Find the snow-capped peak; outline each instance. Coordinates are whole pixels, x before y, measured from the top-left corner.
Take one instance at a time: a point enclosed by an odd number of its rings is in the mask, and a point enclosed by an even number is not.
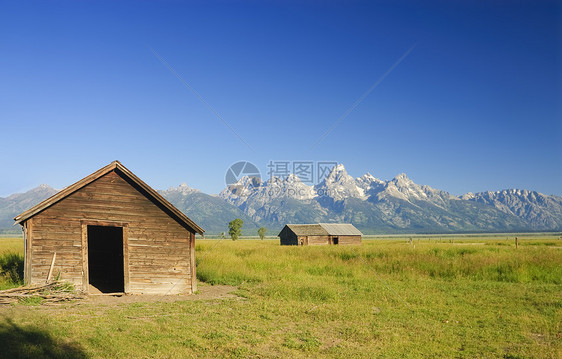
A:
[[[329,175],[323,180],[327,183],[331,183],[344,181],[352,177],[350,176],[349,176],[343,164],[338,164],[330,171]]]
[[[273,176],[263,183],[258,177],[243,177],[234,185],[230,185],[218,195],[232,204],[238,205],[247,201],[251,201],[255,203],[260,203],[263,205],[276,198],[292,198],[302,200],[307,200],[315,197],[314,188],[303,183],[298,176],[291,174],[284,179]]]
[[[366,173],[360,177],[356,178],[356,181],[360,186],[367,185],[369,186],[374,183],[377,184],[383,184],[386,182],[373,176],[371,173],[368,172]]]
[[[286,197],[304,200],[311,199],[315,196],[314,192],[314,188],[303,183],[297,175],[293,174],[290,174],[284,179],[276,177],[272,177],[267,181],[265,183],[260,190],[260,196],[267,196],[271,198],[279,198]]]
[[[413,181],[404,173],[400,173],[394,177],[393,181],[395,181],[398,183],[403,183],[401,184],[409,183],[413,183]]]
[[[198,190],[190,187],[184,182],[183,182],[177,187],[171,187],[165,192],[179,192],[183,194],[188,194],[197,192],[201,192]]]
[[[367,180],[370,181],[378,180],[369,172],[366,173],[360,177],[356,178],[359,180],[360,179],[367,181]]]
[[[336,172],[346,171],[344,165],[340,163],[335,166],[333,170],[338,171]]]
[[[256,176],[244,176],[238,180],[234,185],[235,186],[241,186],[245,188],[252,188],[259,187],[261,184],[261,178]]]
[[[375,177],[368,172],[360,177],[356,178],[356,183],[359,188],[363,189],[364,193],[368,196],[378,193],[382,189],[386,182]]]
[[[326,178],[322,182],[315,186],[318,196],[327,196],[332,198],[337,201],[343,200],[350,197],[365,199],[366,198],[364,189],[358,186],[358,185],[353,177],[349,175],[342,164],[337,164],[332,170]]]
[[[290,174],[289,174],[285,180],[287,182],[292,183],[301,182],[301,179],[296,175],[292,173]]]

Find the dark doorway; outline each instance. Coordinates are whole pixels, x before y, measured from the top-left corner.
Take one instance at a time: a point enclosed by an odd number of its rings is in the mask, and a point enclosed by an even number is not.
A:
[[[88,263],[89,283],[100,291],[104,293],[124,292],[124,273],[123,250],[123,227],[99,226],[88,226]]]
[[[333,244],[336,245],[339,243],[339,239],[338,237],[334,237],[333,240]]]

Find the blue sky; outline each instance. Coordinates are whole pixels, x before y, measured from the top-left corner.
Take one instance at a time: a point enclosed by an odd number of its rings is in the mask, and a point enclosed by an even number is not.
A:
[[[351,175],[359,176],[366,172],[387,180],[404,171],[413,181],[457,194],[509,188],[524,188],[562,196],[562,9],[556,2],[542,1],[300,1],[202,2],[160,1],[111,2],[97,1],[5,1],[0,4],[0,197],[45,183],[61,189],[117,158],[152,187],[162,189],[184,183],[208,193],[218,193],[224,186],[224,177],[229,165],[244,159],[257,165],[265,176],[269,160],[337,161],[344,164]],[[312,146],[367,90],[392,68],[375,89],[316,146]],[[200,95],[241,138],[243,142],[155,56],[155,52]]]

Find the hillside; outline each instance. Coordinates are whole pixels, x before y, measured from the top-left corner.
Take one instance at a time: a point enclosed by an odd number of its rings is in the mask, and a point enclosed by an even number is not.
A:
[[[267,227],[273,235],[287,223],[344,222],[352,223],[366,234],[383,233],[443,233],[468,232],[562,231],[562,197],[545,195],[534,191],[514,189],[492,192],[470,193],[457,197],[445,191],[417,184],[403,173],[388,181],[379,179],[368,173],[357,178],[351,177],[341,163],[321,182],[314,186],[303,183],[297,176],[291,175],[284,179],[275,177],[263,182],[257,177],[243,177],[235,184],[227,187],[217,196],[208,195],[184,184],[158,192],[202,227],[209,236],[228,231],[228,222],[236,218],[244,219],[244,235],[255,235],[260,226]],[[42,185],[30,191],[0,199],[0,233],[20,233],[19,228],[13,226],[13,217],[55,193],[54,189],[46,185]]]
[[[0,197],[0,234],[21,234],[21,230],[19,226],[13,226],[14,223],[13,218],[17,215],[55,194],[58,191],[47,185],[40,185],[40,186],[24,193],[19,193],[13,194],[5,198]]]
[[[257,235],[257,229],[259,228],[250,217],[238,208],[229,204],[217,197],[206,194],[182,184],[178,187],[173,187],[166,190],[159,191],[159,193],[190,218],[205,230],[207,234],[218,234],[222,232],[228,233],[228,223],[235,218],[240,218],[244,221],[243,234],[248,235]]]
[[[219,196],[242,210],[254,220],[277,229],[286,223],[339,222],[351,222],[365,233],[409,233],[498,232],[523,231],[554,231],[562,229],[562,198],[524,190],[513,190],[505,191],[508,195],[487,196],[483,194],[470,194],[458,197],[442,190],[415,183],[403,173],[388,181],[378,179],[368,173],[358,178],[352,178],[341,163],[320,183],[315,186],[309,186],[303,183],[295,176],[290,176],[283,180],[275,177],[263,182],[242,178],[238,183],[223,190]]]

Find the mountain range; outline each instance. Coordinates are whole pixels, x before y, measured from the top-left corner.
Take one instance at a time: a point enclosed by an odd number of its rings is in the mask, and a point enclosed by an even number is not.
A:
[[[57,190],[47,185],[43,184],[35,188],[24,193],[19,193],[13,194],[5,198],[0,197],[0,234],[22,234],[21,230],[19,226],[13,226],[14,222],[13,218],[43,200],[57,193]]]
[[[275,177],[261,183],[257,178],[242,178],[237,183],[226,188],[218,196],[242,210],[256,222],[279,227],[286,223],[349,222],[366,233],[438,233],[471,232],[548,231],[562,230],[562,197],[544,195],[537,192],[525,190],[506,190],[494,192],[470,193],[457,197],[445,191],[414,183],[403,173],[388,181],[379,180],[369,173],[357,178],[350,176],[341,164],[334,167],[328,176],[319,184],[312,186],[302,183],[297,176],[290,175],[284,180]]]
[[[459,196],[425,185],[417,185],[403,173],[388,181],[378,179],[369,173],[357,178],[351,177],[340,163],[317,185],[307,185],[294,175],[283,178],[273,177],[263,182],[257,177],[243,177],[236,183],[227,187],[217,196],[206,194],[184,184],[158,192],[207,231],[208,235],[227,231],[228,222],[237,217],[244,220],[244,234],[255,234],[260,225],[270,229],[269,234],[275,234],[287,223],[345,222],[352,223],[366,234],[377,233],[443,233],[466,232],[562,231],[562,197],[542,194],[535,191],[512,189],[492,192],[470,193]],[[29,191],[0,199],[0,233],[17,233],[20,229],[12,226],[14,216],[57,192],[46,184]]]

